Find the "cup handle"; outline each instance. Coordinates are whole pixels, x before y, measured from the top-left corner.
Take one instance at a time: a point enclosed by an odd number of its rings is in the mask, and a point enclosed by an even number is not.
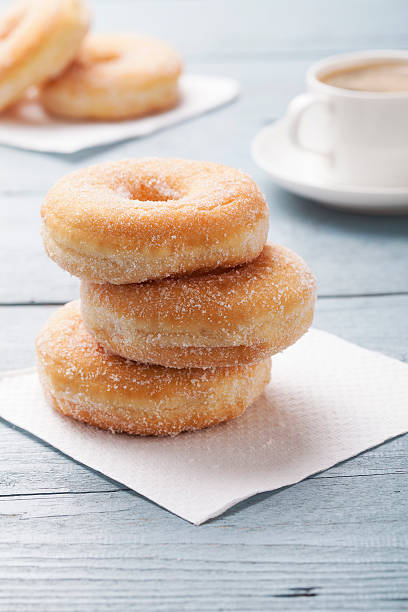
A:
[[[326,98],[308,93],[304,93],[294,98],[290,104],[287,111],[288,129],[288,134],[290,142],[301,150],[321,155],[333,162],[333,149],[327,149],[325,150],[311,147],[301,142],[299,135],[300,126],[308,110],[314,106],[319,106],[325,108],[326,111],[331,114],[333,113],[333,109],[330,103]]]

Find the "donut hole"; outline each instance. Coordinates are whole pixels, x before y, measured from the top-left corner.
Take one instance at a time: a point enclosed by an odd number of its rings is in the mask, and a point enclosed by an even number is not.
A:
[[[130,194],[130,199],[136,201],[153,201],[157,202],[162,201],[167,201],[175,198],[167,194],[159,191],[161,190],[156,190],[149,188],[145,186],[141,186],[143,187],[135,193]]]
[[[129,199],[135,201],[141,201],[164,202],[179,199],[180,195],[172,186],[167,183],[167,181],[154,178],[151,178],[141,181],[137,184],[129,185]]]
[[[118,51],[111,49],[86,49],[80,56],[76,58],[75,62],[78,67],[87,68],[92,66],[114,62],[120,59],[121,55]]]

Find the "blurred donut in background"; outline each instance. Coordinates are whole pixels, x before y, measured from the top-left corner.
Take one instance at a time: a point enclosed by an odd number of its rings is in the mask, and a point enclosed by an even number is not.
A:
[[[48,79],[57,75],[73,60],[88,29],[89,23],[89,13],[82,0],[23,0],[10,8],[0,19],[0,112],[19,99],[31,85],[38,86]]]
[[[119,34],[112,35],[92,34],[85,39],[75,60],[63,74],[45,84],[40,97],[44,106],[50,113],[70,118],[85,119],[108,120],[131,118],[165,110],[173,107],[179,102],[179,91],[178,82],[182,67],[181,59],[177,51],[162,41],[144,36]]]

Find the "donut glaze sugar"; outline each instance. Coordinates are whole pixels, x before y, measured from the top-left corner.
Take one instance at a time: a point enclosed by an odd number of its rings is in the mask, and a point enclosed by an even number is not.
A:
[[[40,332],[37,339],[38,370],[47,399],[56,410],[75,419],[107,430],[143,435],[174,435],[186,430],[196,430],[238,417],[261,394],[270,377],[270,361],[266,360],[255,365],[212,369],[176,369],[137,364],[106,352],[85,329],[81,319],[78,302],[71,302],[57,311]]]
[[[313,275],[303,260],[288,249],[270,243],[254,261],[235,268],[220,271],[130,285],[95,284],[90,281],[81,281],[81,307],[84,324],[100,343],[114,353],[133,360],[173,367],[216,367],[258,362],[292,344],[307,331],[312,321],[316,296],[316,284]]]
[[[259,255],[265,243],[268,230],[268,209],[261,192],[249,176],[233,168],[208,162],[162,158],[145,158],[100,164],[73,173],[59,180],[49,192],[42,206],[42,233],[46,251],[55,262],[73,275],[99,283],[125,284],[219,268],[231,267],[250,261]]]

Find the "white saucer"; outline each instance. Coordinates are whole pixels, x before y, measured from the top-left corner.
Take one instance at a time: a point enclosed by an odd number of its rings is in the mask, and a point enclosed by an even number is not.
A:
[[[379,213],[397,213],[408,212],[408,188],[373,188],[357,187],[335,183],[330,176],[330,171],[325,160],[318,155],[305,153],[294,147],[288,140],[287,133],[286,120],[282,119],[262,129],[253,140],[251,147],[252,156],[257,165],[269,173],[278,185],[300,196],[323,203],[332,207],[364,212]]]

